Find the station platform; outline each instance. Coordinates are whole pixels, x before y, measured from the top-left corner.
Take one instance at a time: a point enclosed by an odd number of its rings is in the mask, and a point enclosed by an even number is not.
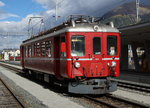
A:
[[[115,79],[128,81],[140,83],[150,84],[150,72],[138,72],[133,69],[129,69],[131,70],[120,70],[120,74],[118,78],[115,78]],[[18,65],[20,66],[20,64],[21,66],[20,61],[7,61],[6,63]]]
[[[132,70],[121,70],[120,73],[119,77],[115,79],[130,81],[140,83],[150,84],[150,72],[139,72]]]

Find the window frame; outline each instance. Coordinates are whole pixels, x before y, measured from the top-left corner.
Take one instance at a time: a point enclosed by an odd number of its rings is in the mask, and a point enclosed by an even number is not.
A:
[[[93,54],[96,55],[101,55],[102,48],[102,44],[101,37],[94,36],[93,39]],[[95,54],[94,51],[94,38],[99,38],[100,40],[100,44],[99,42],[100,48],[100,54]]]
[[[40,42],[37,42],[36,45],[36,55],[37,57],[41,57],[41,53]]]
[[[34,57],[34,44],[32,44],[31,47],[31,53],[32,51],[31,56],[32,57]]]
[[[37,43],[34,43],[34,57],[37,57]]]
[[[46,42],[44,41],[40,43],[41,45],[41,51],[40,51],[41,53],[41,57],[45,57],[46,53],[45,55],[46,46]],[[43,46],[44,44],[44,48]],[[44,50],[43,51],[43,49],[44,49]],[[43,54],[44,54],[44,55],[43,56]]]
[[[45,57],[52,57],[52,52],[51,48],[52,46],[52,41],[51,40],[47,40],[46,42],[45,40]],[[47,45],[47,41],[49,44],[49,46],[47,48],[48,43]],[[48,49],[49,49],[49,50],[48,51]]]
[[[116,35],[108,35],[107,37],[107,55],[110,56],[114,56],[118,55],[118,38]],[[115,53],[114,55],[108,54],[111,52],[108,52],[109,48],[110,50],[108,43],[108,37],[116,37],[116,46],[117,50],[116,48]]]
[[[25,54],[26,52],[25,57],[28,57],[28,46],[26,44],[25,49]]]
[[[71,37],[70,44],[71,42],[70,48],[71,46],[70,50],[70,54],[72,57],[77,57],[72,55],[71,55],[72,47],[72,37],[83,37],[84,39],[84,47],[83,56],[79,55],[76,56],[81,57],[87,56],[86,55],[86,36],[84,35],[72,35]]]
[[[31,57],[31,52],[32,54],[31,49],[31,45],[28,45],[28,57]]]

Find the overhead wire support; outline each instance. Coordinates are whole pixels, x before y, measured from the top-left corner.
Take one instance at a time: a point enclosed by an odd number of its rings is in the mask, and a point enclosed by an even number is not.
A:
[[[57,20],[57,4],[58,6],[57,0],[56,1],[56,12],[55,10],[56,14],[55,12],[56,16],[56,22]]]
[[[41,19],[40,22],[44,24],[43,17],[31,17],[29,18],[28,27],[28,36],[32,36],[33,34],[33,25],[31,28],[30,27],[32,19]],[[38,24],[39,22],[34,25],[34,26]],[[30,34],[30,29],[31,29],[32,30]],[[39,29],[40,32],[41,27]],[[40,26],[43,25],[41,24],[40,24]]]
[[[136,0],[136,12],[137,20],[137,24],[139,21],[139,6],[140,0]]]

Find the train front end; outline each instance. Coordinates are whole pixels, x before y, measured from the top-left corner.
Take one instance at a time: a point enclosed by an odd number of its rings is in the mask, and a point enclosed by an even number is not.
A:
[[[117,90],[117,82],[111,81],[110,78],[119,76],[119,65],[120,45],[120,40],[119,31],[113,27],[109,26],[90,25],[92,26],[84,27],[78,26],[71,29],[69,31],[67,34],[67,61],[68,67],[67,71],[69,79],[72,79],[70,80],[68,88],[69,92],[73,93],[84,94],[102,94],[112,92],[116,90]]]

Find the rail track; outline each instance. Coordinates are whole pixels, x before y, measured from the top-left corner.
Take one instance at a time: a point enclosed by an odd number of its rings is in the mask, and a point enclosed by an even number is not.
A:
[[[2,66],[9,69],[14,71],[15,73],[19,73],[22,72],[20,73],[24,72],[20,69],[19,69],[16,67],[9,65],[4,64],[4,62],[0,62],[0,66]]]
[[[146,93],[150,93],[150,85],[144,84],[136,83],[125,81],[124,81],[113,79],[113,80],[118,82],[118,87],[129,89],[137,91]]]
[[[115,97],[109,94],[103,96],[97,97],[99,96],[90,96],[84,95],[83,97],[98,104],[103,105],[109,108],[148,108],[148,106],[135,102],[130,101],[125,99],[123,99],[119,97]],[[131,89],[138,90],[144,92],[142,91],[147,92],[149,92],[149,88],[147,85],[146,88],[143,84],[143,86],[141,85],[125,83],[125,82],[118,81],[118,86],[123,87],[129,88]],[[20,72],[22,72],[22,70],[12,66],[3,64],[0,63],[0,65],[11,70],[12,70],[17,73]]]
[[[6,85],[4,81],[0,78],[0,108],[25,108],[25,107],[22,103],[11,90],[8,85]]]
[[[142,104],[141,104],[134,102],[124,99],[112,96],[108,94],[100,97],[94,96],[86,96],[88,95],[84,96],[84,97],[96,103],[105,106],[103,107],[114,108],[149,108],[149,107]]]
[[[111,79],[111,80],[116,81],[118,82],[118,86],[121,87],[130,89],[142,92],[150,93],[150,84],[149,86],[146,84],[132,83],[127,81],[123,81],[115,79]],[[12,70],[16,72],[16,73],[20,73],[21,72],[22,74],[22,70],[17,68],[13,66],[2,64],[0,62],[0,65],[4,67]]]

